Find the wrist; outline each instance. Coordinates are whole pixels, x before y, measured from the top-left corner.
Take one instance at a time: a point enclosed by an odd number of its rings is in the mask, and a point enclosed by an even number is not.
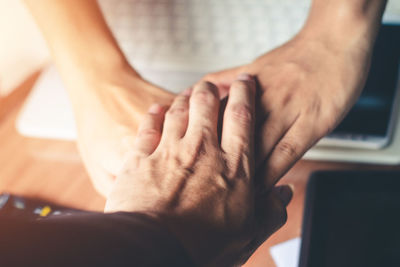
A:
[[[107,72],[103,72],[104,69],[90,75],[82,75],[77,79],[73,80],[69,80],[68,90],[75,115],[77,123],[85,125],[88,122],[92,121],[94,117],[114,123],[127,127],[133,131],[135,131],[138,122],[151,104],[158,103],[164,106],[168,106],[174,97],[172,93],[163,90],[142,79],[129,65],[125,65],[111,69]]]
[[[127,65],[122,64],[118,65],[116,64],[104,66],[94,64],[89,67],[83,67],[69,71],[64,75],[65,72],[61,70],[61,74],[65,83],[73,105],[83,106],[90,100],[96,102],[102,102],[109,98],[120,98],[128,88],[137,87],[135,86],[141,78],[135,71]]]
[[[374,42],[379,27],[386,0],[376,1],[356,0],[352,1],[343,0],[314,0],[307,20],[303,28],[298,35],[301,38],[322,42],[333,49],[338,50],[345,50],[357,47],[357,49],[370,50]]]
[[[66,85],[69,92],[76,93],[73,91],[79,91],[79,94],[94,93],[89,91],[93,89],[97,91],[103,87],[103,85],[110,85],[122,83],[121,81],[125,80],[129,77],[130,80],[135,79],[141,79],[137,72],[131,67],[123,55],[119,55],[117,51],[113,51],[113,49],[109,49],[109,51],[104,50],[103,56],[97,55],[94,53],[90,53],[85,57],[81,59],[75,59],[71,56],[68,60],[57,60],[57,56],[55,56],[55,63]],[[97,89],[91,85],[101,86]]]

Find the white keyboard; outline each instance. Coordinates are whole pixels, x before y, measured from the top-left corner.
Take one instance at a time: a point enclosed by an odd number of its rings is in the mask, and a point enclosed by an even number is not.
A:
[[[283,43],[296,34],[304,23],[309,10],[310,0],[162,0],[102,0],[100,3],[107,20],[120,45],[131,63],[136,67],[156,70],[195,71],[207,72],[230,67],[246,63],[269,50]]]
[[[135,67],[155,70],[208,72],[243,64],[280,45],[292,37],[300,30],[306,19],[312,0],[164,0],[99,0],[107,21],[128,59]],[[400,21],[400,0],[389,0],[383,21]]]

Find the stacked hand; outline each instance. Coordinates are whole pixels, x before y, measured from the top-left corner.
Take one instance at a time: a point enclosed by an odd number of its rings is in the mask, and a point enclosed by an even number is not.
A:
[[[204,79],[217,85],[221,99],[226,96],[232,83],[239,73],[249,73],[255,76],[258,89],[255,138],[257,144],[256,161],[258,180],[265,182],[257,187],[268,191],[303,154],[321,138],[330,132],[342,119],[360,94],[368,68],[371,50],[364,42],[337,43],[318,37],[310,36],[302,32],[293,39],[282,46],[260,57],[252,63],[239,67],[207,75]],[[89,87],[96,87],[96,95],[87,97],[80,104],[77,100],[79,138],[78,142],[85,164],[98,191],[105,195],[109,192],[114,179],[121,167],[121,160],[125,152],[130,150],[140,118],[150,104],[156,102],[168,106],[173,99],[173,95],[141,79],[129,66],[127,71],[112,73],[109,83],[83,85],[81,92],[86,92]]]
[[[261,194],[256,194],[254,175],[254,143],[256,83],[249,75],[242,75],[239,80],[234,81],[230,88],[228,102],[223,115],[222,132],[219,137],[217,130],[220,102],[217,88],[213,84],[202,82],[193,87],[193,92],[187,91],[176,97],[166,114],[164,107],[157,105],[152,106],[139,128],[137,137],[131,152],[127,157],[122,172],[117,178],[106,205],[106,211],[111,212],[117,211],[142,212],[154,217],[167,224],[172,233],[176,235],[193,258],[199,265],[229,266],[244,261],[264,240],[281,226],[286,220],[285,207],[291,199],[291,189],[285,186]]]

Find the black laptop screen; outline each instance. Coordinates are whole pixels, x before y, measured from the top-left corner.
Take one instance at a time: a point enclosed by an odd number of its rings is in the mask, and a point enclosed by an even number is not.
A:
[[[339,126],[334,130],[332,134],[354,134],[376,136],[387,136],[388,130],[397,84],[399,70],[400,56],[400,26],[396,26],[384,25],[381,29],[375,45],[374,53],[372,58],[370,71],[362,94],[355,106],[351,110]]]

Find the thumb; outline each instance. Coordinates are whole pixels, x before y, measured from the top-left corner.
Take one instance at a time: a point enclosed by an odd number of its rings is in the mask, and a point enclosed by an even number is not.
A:
[[[287,215],[286,208],[292,198],[293,194],[293,190],[291,185],[282,185],[275,187],[270,191],[258,196],[256,200],[256,208],[255,210],[258,223],[258,229],[256,229],[256,234],[254,239],[248,245],[248,251],[254,251],[268,238],[285,224],[287,220]]]
[[[256,205],[256,215],[259,221],[260,228],[260,232],[267,238],[275,232],[285,224],[287,219],[287,215],[286,208],[292,198],[293,194],[293,189],[292,185],[281,185],[275,187],[270,191],[263,194],[259,196]]]
[[[244,264],[259,246],[268,238],[282,226],[283,226],[287,219],[286,208],[292,198],[293,192],[291,185],[275,186],[271,191],[258,195],[256,198],[255,216],[257,221],[252,238],[240,251],[231,257],[232,261],[238,264]]]
[[[240,67],[236,67],[229,69],[220,71],[208,74],[203,77],[202,80],[210,82],[214,84],[218,87],[220,98],[222,99],[227,96],[230,87],[233,81],[235,81],[238,75],[244,72],[245,72],[245,66],[238,66]]]

